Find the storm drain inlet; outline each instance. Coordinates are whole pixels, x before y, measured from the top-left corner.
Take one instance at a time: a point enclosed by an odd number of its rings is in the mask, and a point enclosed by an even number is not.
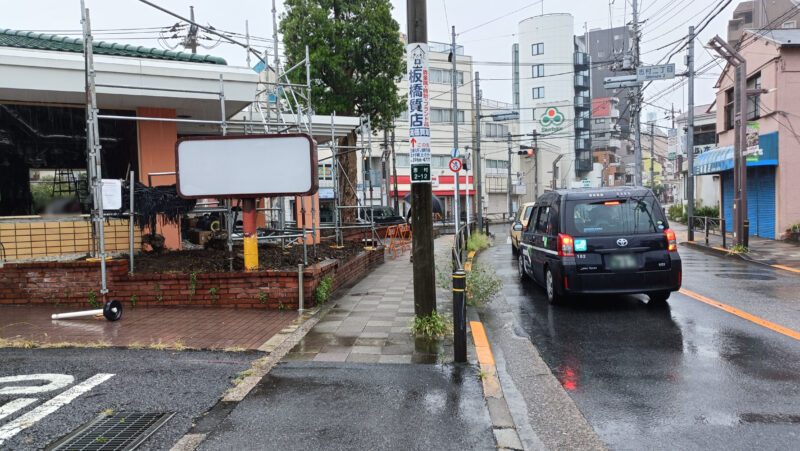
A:
[[[104,415],[85,424],[65,437],[47,447],[47,451],[64,450],[84,450],[88,451],[125,450],[133,450],[140,445],[173,416],[175,412],[163,413],[118,412],[110,415]]]

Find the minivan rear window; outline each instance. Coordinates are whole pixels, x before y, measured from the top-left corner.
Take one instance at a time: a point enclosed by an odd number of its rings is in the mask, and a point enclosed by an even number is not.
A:
[[[656,233],[664,230],[666,226],[663,216],[654,198],[650,197],[640,198],[604,199],[600,200],[591,199],[567,201],[565,218],[567,233],[571,235],[590,235]]]

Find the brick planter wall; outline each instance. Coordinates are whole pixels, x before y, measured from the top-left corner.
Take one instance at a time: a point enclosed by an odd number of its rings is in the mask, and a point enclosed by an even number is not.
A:
[[[199,273],[193,288],[190,274],[145,274],[127,275],[128,261],[108,261],[107,273],[109,293],[107,298],[121,301],[125,307],[130,307],[134,295],[136,306],[190,306],[194,307],[298,309],[298,282],[297,271],[271,271],[223,273]],[[0,271],[0,304],[72,304],[88,308],[90,292],[94,291],[98,301],[103,302],[98,292],[101,284],[99,262],[38,262],[40,263],[6,264]],[[313,306],[317,286],[324,277],[332,275],[334,289],[366,273],[374,266],[384,261],[384,252],[382,248],[374,251],[366,251],[346,261],[328,260],[304,269],[304,301],[306,309]]]

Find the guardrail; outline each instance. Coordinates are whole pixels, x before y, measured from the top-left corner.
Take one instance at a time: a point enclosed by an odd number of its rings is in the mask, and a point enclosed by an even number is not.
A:
[[[725,218],[721,218],[702,216],[692,216],[688,218],[689,227],[695,230],[699,230],[704,231],[704,240],[706,245],[709,245],[709,237],[713,230],[717,232],[722,236],[722,247],[727,249],[727,235],[725,226],[726,224]]]

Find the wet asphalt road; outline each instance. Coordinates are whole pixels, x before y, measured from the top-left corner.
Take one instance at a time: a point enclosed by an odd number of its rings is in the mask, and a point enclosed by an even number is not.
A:
[[[252,449],[307,450],[325,449],[332,450],[440,450],[495,449],[495,444],[490,421],[475,367],[468,365],[369,364],[325,362],[288,362],[278,364],[207,438],[200,450],[237,450]]]
[[[520,284],[516,278],[516,263],[506,242],[506,229],[496,229],[495,246],[481,255],[479,262],[491,262],[503,278],[506,312],[490,305],[484,312],[485,322],[509,327],[516,335],[530,340],[580,411],[604,443],[613,449],[797,449],[800,432],[800,342],[679,293],[674,293],[665,307],[648,306],[646,296],[625,296],[577,299],[560,306],[548,306],[543,289],[533,284]],[[682,246],[679,250],[684,263],[684,288],[789,328],[800,331],[800,277],[728,258],[721,258]],[[523,398],[532,388],[526,386],[525,374],[508,372]],[[527,406],[531,418],[536,406]],[[508,356],[515,349],[501,349]],[[539,435],[547,437],[547,431],[538,430]]]
[[[112,409],[118,412],[175,412],[174,416],[138,449],[169,449],[191,426],[193,421],[216,404],[240,372],[250,368],[252,360],[262,357],[264,353],[246,352],[231,353],[227,352],[109,349],[0,349],[0,378],[46,373],[66,376],[69,384],[59,388],[38,393],[6,393],[10,391],[24,391],[45,384],[43,380],[15,381],[0,379],[0,440],[6,439],[0,448],[18,450],[41,449],[91,420],[107,409]],[[98,374],[114,374],[109,378],[9,438],[7,426]],[[9,408],[9,403],[21,398],[37,399],[33,403],[3,418],[4,409]]]

